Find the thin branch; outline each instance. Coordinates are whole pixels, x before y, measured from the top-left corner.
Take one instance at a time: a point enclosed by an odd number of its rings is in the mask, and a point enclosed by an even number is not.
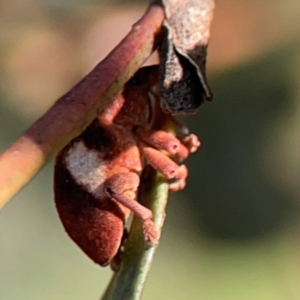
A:
[[[113,277],[106,291],[101,300],[139,300],[143,289],[146,278],[148,273],[156,250],[156,246],[147,246],[144,241],[141,221],[138,217],[134,217],[130,230],[129,236],[124,246],[124,251],[119,271],[114,273]],[[139,194],[140,203],[152,210],[154,223],[157,230],[161,232],[165,217],[165,208],[167,203],[168,193],[168,185],[164,179],[150,168],[149,168],[144,171]]]
[[[119,270],[115,272],[101,300],[140,300],[144,285],[153,260],[157,245],[150,246],[145,244],[142,226],[142,220],[138,217],[134,216],[130,229],[128,237],[125,242]],[[169,187],[168,180],[148,166],[144,170],[142,174],[139,188],[138,199],[141,204],[151,210],[153,214],[153,219],[156,230],[161,234],[166,214],[165,212],[168,198]],[[161,125],[161,129],[166,131],[175,135],[176,129],[176,125],[168,120],[164,120]]]
[[[74,137],[79,135],[83,131],[96,115],[98,111],[103,109],[108,103],[121,89],[125,83],[136,71],[140,66],[153,52],[155,40],[155,36],[159,31],[164,18],[164,12],[160,6],[152,5],[145,14],[133,27],[129,33],[112,52],[85,77],[66,94],[58,100],[48,112],[38,120],[16,141],[0,155],[0,208],[4,206],[6,202],[34,177],[39,170],[43,167],[50,158]]]

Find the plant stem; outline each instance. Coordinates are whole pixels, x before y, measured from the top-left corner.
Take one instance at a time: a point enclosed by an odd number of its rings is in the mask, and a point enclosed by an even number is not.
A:
[[[129,236],[125,243],[120,267],[118,271],[114,273],[113,277],[106,291],[101,300],[136,300],[140,299],[143,287],[153,259],[156,248],[156,246],[149,246],[145,244],[142,229],[142,225],[141,221],[138,217],[134,217],[131,226]],[[150,167],[147,167],[144,171],[141,180],[142,184],[139,191],[139,195],[140,203],[152,210],[153,214],[153,219],[156,229],[161,232],[165,217],[165,208],[167,203],[168,193],[168,183]]]
[[[152,5],[141,19],[134,25],[129,33],[111,53],[65,95],[61,97],[58,101],[17,140],[0,155],[0,209],[20,189],[29,182],[54,154],[61,149],[73,138],[81,133],[95,117],[98,112],[104,108],[142,64],[152,53],[155,47],[155,36],[159,31],[164,18],[164,11],[160,6]]]

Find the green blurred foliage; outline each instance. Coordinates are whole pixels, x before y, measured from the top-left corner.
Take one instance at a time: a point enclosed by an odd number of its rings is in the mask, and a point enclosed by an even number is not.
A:
[[[196,129],[203,141],[203,147],[199,154],[190,158],[191,166],[199,166],[199,168],[191,168],[189,189],[187,193],[197,213],[200,227],[206,232],[219,238],[238,239],[256,238],[280,228],[289,213],[295,211],[297,204],[291,199],[282,186],[278,185],[266,170],[268,164],[274,164],[270,154],[265,155],[264,150],[270,144],[281,117],[287,114],[291,109],[292,94],[291,85],[292,80],[288,65],[292,57],[296,55],[297,44],[292,44],[275,50],[275,51],[214,77],[213,85],[216,101],[205,106],[195,118],[190,118],[190,127]],[[198,197],[193,197],[196,191],[199,186]],[[275,147],[269,151],[276,153]],[[202,187],[201,182],[205,182]]]
[[[215,97],[212,103],[206,103],[197,114],[186,119],[192,131],[200,136],[203,145],[197,154],[191,156],[187,162],[190,172],[187,189],[170,197],[167,219],[159,249],[145,289],[144,299],[185,299],[226,300],[243,299],[280,300],[299,299],[299,207],[300,191],[298,181],[300,177],[299,136],[300,89],[299,84],[300,65],[298,28],[295,24],[294,34],[289,38],[278,36],[282,41],[250,58],[230,63],[220,68],[215,65],[209,76]],[[4,148],[15,139],[59,96],[75,83],[92,65],[89,59],[97,50],[106,46],[102,42],[99,47],[91,42],[101,31],[93,31],[99,14],[103,26],[108,9],[96,5],[97,1],[41,1],[27,0],[23,7],[13,1],[0,3],[0,43],[0,125],[0,150]],[[52,162],[0,212],[0,299],[44,299],[97,299],[112,275],[108,268],[102,269],[92,263],[69,239],[62,228],[54,207],[52,187]],[[111,30],[111,34],[121,26],[120,14],[116,14],[117,22]],[[272,10],[275,1],[263,1]],[[222,48],[218,48],[215,56],[222,55]],[[108,8],[110,13],[114,14],[114,8]],[[142,10],[133,17],[133,23]],[[227,0],[228,5],[233,5],[233,1]]]

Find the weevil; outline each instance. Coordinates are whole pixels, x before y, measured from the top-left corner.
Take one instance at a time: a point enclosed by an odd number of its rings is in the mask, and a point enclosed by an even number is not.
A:
[[[131,211],[142,219],[145,242],[151,244],[158,243],[159,235],[153,224],[151,211],[136,201],[136,194],[140,181],[140,176],[144,167],[149,164],[166,178],[172,180],[169,190],[176,191],[184,188],[187,175],[187,167],[177,164],[187,157],[191,152],[195,152],[200,144],[196,135],[186,133],[178,137],[161,129],[164,124],[169,123],[181,133],[187,130],[175,118],[163,112],[160,106],[157,89],[158,79],[158,66],[142,67],[126,84],[122,92],[114,98],[110,105],[106,107],[82,133],[71,141],[56,157],[54,177],[54,189],[56,206],[61,220],[66,231],[74,242],[96,263],[102,266],[109,265],[118,254],[123,241],[123,235],[126,221]]]

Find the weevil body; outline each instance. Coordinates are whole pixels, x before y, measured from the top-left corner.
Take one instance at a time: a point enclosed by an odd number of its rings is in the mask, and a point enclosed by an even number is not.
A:
[[[119,94],[105,110],[97,116],[90,126],[79,136],[71,141],[58,155],[56,159],[54,181],[55,202],[60,217],[65,229],[71,238],[93,261],[102,266],[109,265],[117,255],[122,243],[124,233],[125,223],[131,211],[142,219],[145,242],[150,243],[158,243],[159,236],[153,225],[151,211],[140,204],[136,200],[136,194],[140,181],[140,176],[145,165],[149,164],[168,179],[174,179],[169,188],[175,191],[184,188],[188,169],[183,165],[179,166],[175,161],[180,162],[197,149],[200,144],[198,138],[192,134],[179,138],[160,129],[162,125],[167,121],[180,129],[177,121],[162,111],[156,91],[158,72],[157,66],[141,68],[125,86],[123,92]]]

